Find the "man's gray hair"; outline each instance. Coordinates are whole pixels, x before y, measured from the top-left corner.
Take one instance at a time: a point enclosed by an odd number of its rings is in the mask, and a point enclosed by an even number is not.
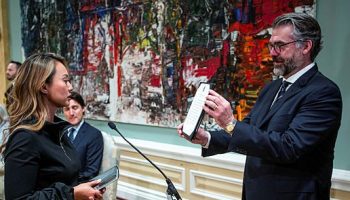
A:
[[[311,59],[313,62],[314,60],[322,48],[321,33],[321,29],[316,19],[309,15],[304,13],[287,13],[276,18],[273,23],[272,26],[273,29],[278,27],[281,26],[288,25],[292,25],[294,30],[293,31],[293,35],[295,39],[296,40],[301,41],[312,40]]]

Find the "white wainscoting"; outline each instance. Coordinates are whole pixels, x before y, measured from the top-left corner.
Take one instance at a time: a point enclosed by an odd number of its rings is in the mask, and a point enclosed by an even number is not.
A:
[[[199,166],[205,166],[218,168],[242,173],[244,169],[245,157],[244,155],[233,153],[228,153],[205,158],[201,157],[201,151],[200,147],[196,148],[187,147],[169,144],[134,139],[130,139],[131,143],[148,156],[176,160],[180,163],[190,163]],[[240,191],[237,191],[237,196],[232,197],[226,194],[221,194],[220,192],[207,190],[197,186],[210,181],[216,181],[225,184],[236,186],[236,190],[239,190],[242,185],[242,179],[218,174],[214,172],[205,172],[198,169],[186,169],[190,172],[186,178],[186,171],[185,167],[167,164],[163,162],[158,161],[154,163],[164,171],[172,173],[178,177],[176,182],[173,181],[176,188],[179,192],[201,196],[205,199],[210,199],[231,200],[240,199]],[[165,190],[161,191],[154,189],[150,189],[137,184],[133,184],[119,179],[117,196],[130,200],[160,200],[166,199]],[[123,155],[123,152],[136,152],[120,137],[114,136],[122,153],[120,162],[130,163],[141,168],[146,167],[151,167],[148,161],[140,157],[136,158],[132,156]],[[162,176],[153,177],[137,173],[133,173],[133,171],[121,168],[120,176],[127,180],[131,179],[142,182],[146,182],[157,186],[166,188],[166,183]],[[334,169],[332,179],[332,189],[346,191],[350,191],[350,171]],[[202,180],[202,183],[198,183],[198,180]]]

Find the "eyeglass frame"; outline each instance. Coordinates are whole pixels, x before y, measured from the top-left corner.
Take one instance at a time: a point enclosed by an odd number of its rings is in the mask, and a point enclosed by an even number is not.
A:
[[[278,52],[278,54],[282,52],[281,46],[282,47],[283,47],[290,44],[298,42],[305,42],[304,40],[298,39],[299,40],[295,40],[290,42],[285,43],[281,42],[273,43],[275,44],[269,43],[268,42],[267,46],[270,52],[272,51],[272,48],[277,54]],[[278,44],[279,43],[281,44]]]

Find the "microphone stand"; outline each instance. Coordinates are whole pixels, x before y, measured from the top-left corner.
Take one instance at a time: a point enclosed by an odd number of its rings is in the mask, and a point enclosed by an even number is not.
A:
[[[157,166],[148,158],[139,150],[122,135],[113,122],[108,122],[108,126],[112,129],[116,131],[127,143],[131,146],[143,157],[150,163],[162,174],[165,179],[168,186],[166,191],[167,197],[168,200],[182,200],[181,197],[177,191],[171,180],[167,177],[161,169]]]

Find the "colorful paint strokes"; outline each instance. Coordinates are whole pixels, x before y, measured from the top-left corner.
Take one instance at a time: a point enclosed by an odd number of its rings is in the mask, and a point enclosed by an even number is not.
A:
[[[67,0],[58,1],[40,0],[21,0],[23,49],[26,57],[33,53],[48,51],[60,54],[68,60],[74,89],[82,94],[88,103],[86,116],[93,119],[114,120],[122,122],[168,127],[175,127],[183,121],[196,90],[201,82],[209,82],[214,90],[218,92],[231,102],[236,117],[241,121],[252,108],[262,87],[272,79],[272,64],[267,47],[271,30],[271,23],[276,16],[286,12],[305,12],[315,15],[316,0],[245,0],[241,1],[225,0],[151,0],[147,1],[131,0],[91,0],[87,1]],[[210,119],[206,119],[206,127],[215,128],[215,123]]]

